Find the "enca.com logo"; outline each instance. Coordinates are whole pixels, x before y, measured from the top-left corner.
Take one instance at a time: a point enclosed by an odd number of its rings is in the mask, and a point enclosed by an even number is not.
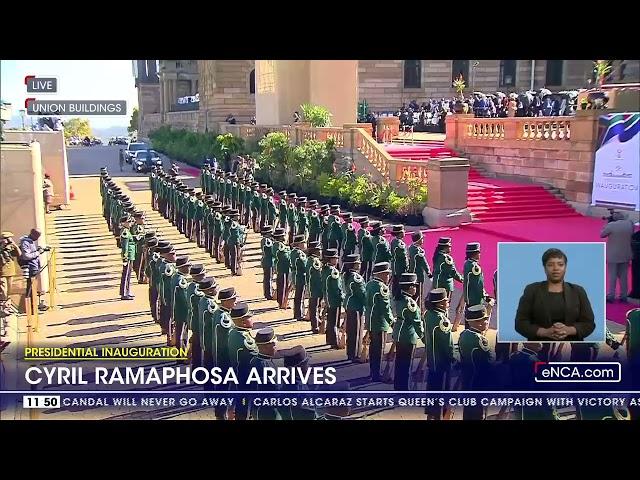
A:
[[[621,382],[621,376],[622,368],[620,362],[536,362],[534,366],[535,381],[539,383],[559,382],[608,383],[616,383]]]

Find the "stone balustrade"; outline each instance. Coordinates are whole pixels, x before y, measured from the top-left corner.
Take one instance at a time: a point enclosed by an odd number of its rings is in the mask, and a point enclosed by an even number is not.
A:
[[[588,111],[578,111],[574,117],[543,117],[475,118],[471,115],[449,115],[446,119],[446,146],[456,151],[459,155],[469,158],[472,164],[478,164],[491,172],[521,180],[547,184],[559,189],[568,201],[580,211],[585,211],[590,204],[593,177],[594,155],[597,139],[598,118],[602,111]]]

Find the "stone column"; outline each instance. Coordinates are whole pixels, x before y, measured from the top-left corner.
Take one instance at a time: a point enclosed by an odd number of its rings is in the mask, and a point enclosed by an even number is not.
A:
[[[423,211],[424,222],[431,227],[458,226],[462,223],[471,222],[471,215],[467,207],[468,174],[470,166],[466,158],[446,158],[444,159],[430,159],[427,165],[428,171],[428,199],[427,206]]]

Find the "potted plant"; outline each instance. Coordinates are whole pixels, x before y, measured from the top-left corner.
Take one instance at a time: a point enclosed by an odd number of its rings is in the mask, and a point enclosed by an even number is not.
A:
[[[456,92],[461,98],[455,102],[454,107],[454,113],[459,114],[464,112],[464,96],[463,92],[466,87],[466,84],[461,73],[453,82],[453,86]]]
[[[327,127],[331,126],[331,114],[327,108],[322,106],[309,103],[306,103],[300,106],[303,116],[303,123],[315,128],[322,127]]]
[[[608,74],[612,71],[612,67],[609,61],[605,60],[598,60],[594,62],[594,71],[596,75],[596,80],[597,86],[596,90],[588,93],[587,98],[588,105],[589,105],[594,109],[601,109],[605,108],[608,101],[608,96],[606,92],[602,91],[602,87]]]

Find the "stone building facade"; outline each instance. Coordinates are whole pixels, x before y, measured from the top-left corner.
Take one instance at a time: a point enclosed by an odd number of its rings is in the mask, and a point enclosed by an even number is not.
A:
[[[456,94],[451,83],[461,74],[467,83],[465,95],[474,91],[495,92],[519,92],[532,88],[537,89],[545,87],[553,91],[590,87],[593,77],[593,60],[360,60],[358,64],[358,97],[360,101],[366,100],[370,109],[377,112],[394,111],[402,104],[415,100],[420,103],[432,98],[450,97]],[[146,126],[168,124],[199,131],[217,131],[229,113],[234,115],[238,123],[248,123],[255,114],[255,60],[159,60],[159,112],[147,118]],[[640,62],[636,60],[615,60],[608,83],[628,83],[640,81]],[[157,109],[156,104],[150,97],[154,95],[153,91],[143,86],[139,93],[142,116]],[[200,103],[192,106],[176,106],[177,97],[199,93]],[[536,69],[532,80],[532,68]]]

